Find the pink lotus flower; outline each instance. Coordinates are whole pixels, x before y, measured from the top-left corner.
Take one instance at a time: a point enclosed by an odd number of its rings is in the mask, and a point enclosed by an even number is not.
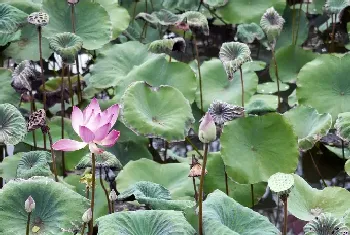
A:
[[[92,153],[101,153],[105,150],[97,147],[97,144],[107,147],[110,147],[114,145],[120,136],[120,132],[116,130],[109,131],[113,127],[117,120],[119,112],[119,105],[117,104],[114,105],[102,112],[100,108],[96,98],[94,98],[86,109],[82,112],[78,107],[74,106],[72,114],[72,126],[75,131],[84,142],[81,142],[69,139],[63,139],[58,141],[53,144],[53,149],[60,151],[75,151],[83,148],[87,145],[89,145],[89,148]]]

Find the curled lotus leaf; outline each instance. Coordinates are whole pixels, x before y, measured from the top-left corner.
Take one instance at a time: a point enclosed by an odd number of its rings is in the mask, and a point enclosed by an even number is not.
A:
[[[26,23],[26,19],[27,15],[26,13],[10,5],[1,2],[0,7],[0,33],[5,34],[10,34],[15,32],[22,26]]]
[[[40,82],[40,78],[37,75],[33,64],[28,60],[24,60],[19,64],[17,66],[12,74],[12,80],[11,85],[17,92],[22,93],[28,91],[32,91],[32,83],[39,80]]]
[[[249,48],[246,44],[238,42],[231,42],[227,43],[223,43],[220,49],[219,55],[219,59],[220,59],[223,65],[229,80],[232,80],[235,72],[246,62],[248,62],[252,61],[251,56],[251,52]]]
[[[28,214],[25,209],[24,203],[30,195],[35,201],[35,209],[32,211],[29,226],[30,232],[34,228],[39,228],[39,234],[50,234],[63,235],[73,233],[81,228],[83,222],[81,218],[83,214],[89,207],[89,200],[63,185],[48,178],[44,177],[33,177],[27,180],[19,179],[8,182],[0,192],[0,217],[2,220],[0,230],[0,234],[4,235],[25,234]]]
[[[211,7],[216,8],[225,6],[229,1],[227,0],[204,0],[203,3],[206,4]]]
[[[14,106],[10,104],[0,104],[0,143],[5,144],[15,145],[22,141],[26,135],[27,131],[26,127],[26,123],[24,118],[18,109]]]
[[[63,32],[65,33],[60,33],[49,39],[49,45],[50,47],[53,51],[61,56],[64,63],[66,63],[71,64],[75,62],[75,59],[78,53],[81,49],[83,44],[83,40],[78,36],[73,33],[67,32]]]
[[[326,2],[324,6],[324,9],[327,14],[338,14],[342,12],[346,7],[350,6],[350,1],[348,0],[326,0]]]
[[[24,154],[23,155],[21,159],[18,163],[17,171],[16,176],[18,178],[28,179],[34,176],[51,176],[52,174],[48,163],[52,161],[50,153],[46,151],[32,151]]]
[[[341,139],[345,141],[349,141],[350,139],[350,112],[344,112],[346,113],[341,113],[339,114],[334,126],[336,129],[337,136],[341,138]]]
[[[209,34],[209,30],[208,21],[206,17],[206,16],[199,12],[195,11],[188,11],[182,14],[181,15],[181,21],[186,22],[186,23],[193,32],[198,33],[196,32],[201,32],[205,35],[208,36]]]
[[[256,40],[263,40],[261,39],[265,38],[265,34],[261,27],[257,24],[255,23],[252,23],[248,24],[241,24],[237,26],[237,30],[235,38],[240,41],[244,43],[252,43]]]
[[[149,46],[148,50],[152,52],[153,53],[169,53],[172,51],[176,51],[185,52],[186,44],[185,40],[184,39],[180,37],[176,37],[176,38],[165,39],[153,41]]]
[[[261,19],[260,24],[261,27],[265,33],[269,42],[275,44],[276,39],[282,31],[285,21],[282,16],[280,16],[276,10],[272,7],[268,9],[267,9]]]
[[[111,169],[116,171],[120,171],[122,169],[122,165],[115,155],[107,151],[102,152],[104,153],[99,154],[95,154],[96,162],[96,168],[102,168],[107,167]],[[88,167],[92,167],[91,158],[91,153],[89,153],[85,155],[84,156],[79,162],[76,166],[75,168],[79,170],[82,169],[84,169]]]
[[[153,12],[152,14],[145,13],[143,12],[138,14],[135,18],[136,19],[142,19],[149,23],[155,27],[162,26],[168,26],[173,25],[180,20],[180,16],[176,15],[170,11],[163,9],[161,9],[161,10],[157,12]]]
[[[350,230],[349,229],[345,224],[343,220],[335,217],[330,213],[322,213],[322,214],[316,217],[303,227],[305,235],[321,235],[325,234],[340,235],[345,235],[349,234]]]
[[[27,19],[28,23],[32,24],[36,26],[41,26],[39,27],[46,26],[49,22],[49,15],[47,13],[41,12],[34,12],[30,14]]]

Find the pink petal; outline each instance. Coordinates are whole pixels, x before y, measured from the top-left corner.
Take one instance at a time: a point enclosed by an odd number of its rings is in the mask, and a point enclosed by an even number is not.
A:
[[[85,126],[87,126],[91,131],[95,132],[101,125],[101,115],[100,113],[96,113],[98,114],[92,117],[91,118],[88,123],[87,122]]]
[[[112,120],[109,122],[111,122],[111,126],[113,127],[117,120],[119,114],[119,110],[120,108],[118,104],[116,104],[107,109],[108,113],[108,115],[113,115]]]
[[[95,115],[96,114],[101,112],[101,110],[99,106],[98,102],[96,98],[93,98],[88,106],[84,111],[83,114],[84,112],[84,118],[85,122],[88,118],[89,116],[90,118],[93,111],[94,111]]]
[[[104,152],[104,150],[100,148],[99,149],[95,143],[90,143],[89,146],[90,152],[97,154],[100,154]]]
[[[59,151],[74,151],[79,150],[83,148],[87,145],[87,143],[75,141],[75,140],[66,139],[62,139],[54,143],[52,146],[53,149]]]
[[[104,125],[99,128],[94,132],[95,136],[94,142],[95,141],[100,141],[107,137],[108,134],[111,127],[111,125],[112,124],[108,123]]]
[[[97,144],[99,144],[103,146],[110,147],[114,145],[118,139],[120,135],[120,132],[116,130],[112,130],[105,139],[104,139]]]
[[[82,111],[77,107],[75,106],[73,106],[72,117],[72,126],[76,133],[79,135],[79,126],[83,124],[84,119]]]
[[[79,135],[85,143],[89,143],[93,141],[95,137],[94,133],[87,127],[85,126],[80,126],[79,131]]]

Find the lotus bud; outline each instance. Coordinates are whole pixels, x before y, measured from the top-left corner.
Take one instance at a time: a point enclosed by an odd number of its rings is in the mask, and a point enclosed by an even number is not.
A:
[[[75,4],[79,3],[79,0],[67,0],[68,4]]]
[[[34,200],[30,195],[25,202],[25,210],[29,213],[31,213],[35,208],[35,202]]]
[[[92,212],[90,207],[84,214],[83,213],[82,219],[84,223],[88,223],[92,218]]]
[[[201,142],[204,143],[208,143],[213,141],[216,140],[216,128],[214,120],[212,116],[207,112],[204,117],[199,127],[199,131],[198,136]]]
[[[113,188],[109,195],[109,199],[112,201],[118,200],[117,199],[117,195],[114,189]]]

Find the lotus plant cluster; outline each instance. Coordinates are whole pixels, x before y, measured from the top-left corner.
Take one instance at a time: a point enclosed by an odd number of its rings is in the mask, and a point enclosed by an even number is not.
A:
[[[161,0],[113,1],[45,0],[39,1],[17,0],[0,2],[0,235],[66,234],[97,235],[125,234],[132,235],[219,235],[226,234],[279,235],[344,235],[350,232],[349,152],[350,134],[350,77],[349,1],[291,1],[201,0],[181,1]]]

